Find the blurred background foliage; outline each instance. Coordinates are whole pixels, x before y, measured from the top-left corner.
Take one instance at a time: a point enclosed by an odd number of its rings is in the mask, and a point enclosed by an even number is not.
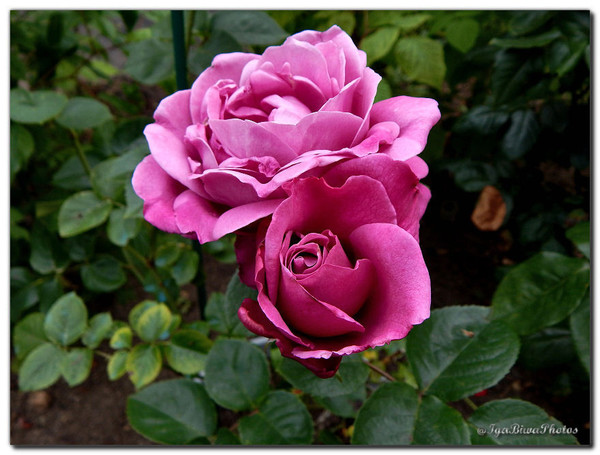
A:
[[[211,345],[210,331],[244,337],[249,335],[231,319],[234,310],[219,314],[220,307],[235,308],[231,295],[242,292],[233,281],[225,294],[214,294],[208,302],[203,320],[181,323],[200,300],[191,285],[203,282],[202,253],[228,265],[235,263],[232,237],[199,248],[189,240],[160,232],[143,221],[141,200],[133,193],[130,181],[134,167],[149,151],[142,133],[160,99],[176,90],[171,16],[168,11],[12,11],[10,15],[10,248],[11,324],[15,351],[13,370],[27,373],[25,390],[48,387],[62,375],[70,385],[83,382],[91,370],[90,357],[102,339],[111,344],[109,375],[113,380],[128,371],[137,388],[153,380],[163,364],[184,375],[203,367]],[[436,224],[441,229],[460,224],[455,220],[487,201],[484,190],[493,186],[496,202],[483,217],[494,218],[493,226],[475,223],[482,231],[491,231],[502,255],[494,258],[493,288],[520,263],[541,251],[561,255],[589,258],[590,142],[590,15],[588,11],[339,11],[278,10],[274,11],[185,11],[184,32],[188,84],[209,65],[216,54],[227,52],[262,52],[267,46],[279,44],[289,35],[305,29],[324,30],[337,23],[367,55],[369,65],[382,76],[376,100],[402,95],[431,97],[439,101],[442,117],[431,133],[423,156],[431,170],[424,182],[432,188],[433,198],[423,224]],[[574,365],[576,375],[582,371],[578,358],[589,360],[589,306],[572,304],[573,313],[523,335],[520,361],[532,370],[553,365]],[[136,307],[160,316],[149,334],[130,313],[129,323],[113,321],[110,312],[120,305],[128,307],[144,299],[151,299]],[[71,360],[61,371],[44,371],[42,360],[59,356],[47,339],[60,344]],[[57,303],[79,315],[65,340]],[[22,366],[29,352],[45,344],[39,365]],[[174,354],[183,346],[193,346],[186,361]],[[143,343],[131,347],[132,328]],[[83,348],[71,346],[81,336]],[[167,346],[156,355],[156,343]],[[566,381],[571,390],[580,383]],[[405,363],[393,364],[402,372]],[[289,398],[276,396],[273,403]]]

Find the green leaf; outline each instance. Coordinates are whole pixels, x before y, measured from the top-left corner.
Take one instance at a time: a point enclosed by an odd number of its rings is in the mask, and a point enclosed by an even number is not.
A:
[[[528,369],[533,370],[543,368],[547,368],[571,362],[575,355],[571,333],[569,330],[557,327],[550,327],[528,336],[522,337],[521,342],[521,350],[519,358],[519,362]]]
[[[521,157],[529,151],[537,141],[540,129],[535,113],[531,110],[520,110],[512,113],[510,126],[502,140],[501,149],[505,156],[510,159],[516,159]]]
[[[61,372],[60,368],[64,354],[60,348],[51,343],[43,343],[31,351],[22,364],[19,370],[19,390],[26,391],[40,390],[49,387],[59,379]]]
[[[564,319],[576,308],[589,286],[590,280],[590,271],[588,261],[578,258],[572,258],[556,253],[542,252],[513,268],[503,279],[498,286],[492,299],[492,319],[503,321],[521,335],[531,334],[542,328],[550,326]]]
[[[269,386],[269,370],[265,354],[258,348],[245,341],[220,339],[215,343],[209,353],[205,370],[205,384],[208,393],[218,404],[228,409],[239,411],[256,407],[260,399],[267,393]]]
[[[108,378],[112,381],[116,380],[123,376],[127,371],[126,364],[128,356],[128,352],[124,350],[118,350],[111,356],[108,362],[107,366],[107,370]]]
[[[182,329],[174,334],[171,338],[170,344],[166,345],[164,351],[166,360],[170,367],[182,374],[195,374],[203,370],[205,366],[208,353],[212,344],[209,338],[197,331],[189,329]]]
[[[200,437],[210,436],[215,433],[217,425],[217,414],[214,403],[210,399],[205,390],[204,386],[188,379],[174,379],[153,384],[127,398],[127,417],[133,429],[148,439],[157,443],[174,445],[187,444]]]
[[[99,313],[93,316],[89,321],[89,326],[81,338],[84,345],[92,349],[97,348],[103,340],[107,337],[111,330],[113,323],[113,321],[110,313],[106,312],[103,313]]]
[[[160,372],[162,365],[162,359],[159,347],[147,344],[137,344],[129,353],[126,362],[126,368],[131,380],[137,390],[154,381]]]
[[[311,416],[305,406],[298,397],[288,392],[279,390],[269,392],[258,408],[258,413],[248,416],[242,417],[239,422],[240,439],[244,445],[284,445],[289,444],[298,445],[311,443],[313,434],[313,424]]]
[[[328,410],[333,414],[341,417],[350,418],[356,418],[357,411],[362,405],[366,398],[366,388],[362,386],[352,393],[348,394],[329,397],[325,396],[319,397],[314,397],[315,401],[321,406]]]
[[[64,355],[61,365],[61,374],[69,385],[69,386],[73,387],[80,384],[85,381],[89,375],[91,370],[93,358],[93,351],[86,348],[74,348]]]
[[[361,40],[359,48],[367,53],[367,64],[369,65],[382,58],[390,52],[399,36],[399,29],[395,27],[381,27]]]
[[[124,71],[143,84],[152,85],[158,84],[174,74],[174,61],[172,44],[154,38],[130,43],[126,48],[129,56],[125,65]]]
[[[242,44],[253,45],[268,45],[281,43],[287,34],[268,14],[262,11],[219,11],[213,16],[212,23],[213,30],[222,30],[232,35],[236,40]]]
[[[452,46],[461,52],[466,53],[473,47],[479,34],[479,23],[475,20],[471,18],[456,18],[449,23],[446,28],[446,37],[450,45]]]
[[[509,23],[509,29],[511,34],[516,35],[521,35],[533,32],[546,23],[556,12],[552,11],[517,11],[512,13],[512,17]]]
[[[65,252],[60,240],[55,233],[49,231],[38,222],[35,222],[31,234],[31,250],[29,262],[33,270],[41,274],[46,274],[60,271],[68,265],[69,260],[68,256]]]
[[[19,88],[15,88],[10,91],[10,116],[11,120],[22,123],[35,124],[41,124],[57,116],[63,109],[67,103],[67,99],[64,95],[57,92],[47,90],[33,91],[29,91]]]
[[[407,14],[403,11],[377,10],[373,10],[368,12],[369,27],[374,28],[378,28],[382,26],[389,25],[394,26],[404,33],[410,32],[415,30],[422,26],[425,22],[431,18],[431,15],[422,13],[412,14]]]
[[[190,249],[186,249],[181,252],[181,254],[174,264],[171,266],[170,271],[172,277],[179,286],[189,283],[197,274],[199,262],[199,257],[197,253]]]
[[[533,83],[538,81],[543,70],[543,63],[541,58],[530,58],[519,53],[504,50],[496,53],[491,80],[491,87],[495,105],[499,106],[509,102],[514,102],[517,98],[522,96]]]
[[[205,309],[206,319],[213,330],[229,336],[249,336],[251,334],[243,325],[237,315],[238,309],[245,298],[256,299],[257,291],[243,284],[240,280],[237,271],[229,281],[225,295],[218,293],[211,294]]]
[[[578,444],[576,439],[572,434],[563,434],[563,424],[557,420],[548,416],[544,410],[529,402],[514,399],[492,400],[478,408],[469,418],[469,422],[478,428],[478,433],[485,433],[485,443],[490,443],[498,445],[521,445],[552,446],[570,444]],[[514,431],[521,428],[525,431]]]
[[[63,346],[67,346],[73,343],[85,332],[87,323],[87,309],[81,298],[73,292],[71,292],[62,296],[54,303],[45,317],[44,326],[44,331],[49,339],[58,343]]]
[[[494,109],[491,107],[483,105],[478,105],[469,110],[466,114],[461,117],[455,126],[454,130],[459,133],[475,133],[483,136],[495,134],[509,119],[509,115],[506,111]]]
[[[122,286],[126,283],[126,275],[118,260],[111,256],[101,256],[92,263],[83,265],[80,272],[83,283],[87,289],[98,292],[110,292],[114,291]]]
[[[35,144],[33,137],[27,128],[19,124],[13,124],[10,128],[10,177],[12,182],[14,176],[22,169],[26,166],[31,156],[33,155]]]
[[[218,429],[214,445],[223,445],[227,446],[236,445],[240,445],[241,443],[239,439],[232,431],[224,427]]]
[[[275,366],[277,372],[290,383],[294,387],[316,397],[335,397],[350,394],[356,391],[367,382],[369,371],[369,367],[357,356],[353,357],[345,357],[342,361],[338,371],[334,377],[326,379],[322,379],[316,376],[305,367],[298,362],[284,357]]]
[[[61,237],[71,237],[89,230],[100,225],[106,221],[112,209],[112,203],[108,200],[99,198],[91,191],[83,191],[73,195],[66,199],[59,210],[58,219],[58,223],[59,233]]]
[[[580,305],[576,309],[570,316],[569,323],[574,344],[577,353],[583,365],[588,373],[591,373],[590,364],[591,336],[590,314],[591,310],[590,299],[590,291],[588,287],[585,297],[581,301]]]
[[[112,119],[112,115],[106,105],[92,98],[82,97],[75,97],[70,99],[56,120],[62,127],[78,130],[97,127],[101,125],[105,122]]]
[[[590,259],[590,252],[591,254],[590,245],[590,222],[586,221],[577,224],[566,231],[566,236],[577,248],[586,258]]]
[[[52,175],[52,184],[61,188],[77,191],[90,189],[91,187],[90,179],[83,166],[79,157],[75,155],[75,150],[71,150],[72,156],[65,161],[58,170]],[[97,162],[97,158],[91,155],[88,160],[89,164],[92,166]]]
[[[387,99],[392,97],[392,90],[389,83],[386,79],[382,79],[379,84],[377,88],[377,92],[375,97],[374,102],[376,102]]]
[[[435,397],[429,396],[420,399],[415,389],[404,383],[389,383],[381,386],[369,397],[359,411],[355,423],[355,427],[352,439],[352,444],[387,445],[405,445],[412,444],[435,445],[462,445],[469,444],[469,431],[459,412],[445,404]]]
[[[416,36],[414,37],[406,37],[399,39],[395,47],[395,53],[398,64],[403,72],[411,79],[431,86],[435,88],[440,89],[446,73],[446,68],[444,57],[443,47],[441,43],[426,37]]]
[[[490,44],[504,48],[525,48],[544,47],[556,39],[562,36],[561,32],[555,28],[546,32],[533,36],[513,38],[493,38],[490,42]]]
[[[455,401],[496,384],[506,375],[516,360],[519,352],[519,338],[508,326],[498,321],[490,323],[486,319],[489,313],[489,308],[475,306],[453,306],[432,311],[430,319],[412,329],[407,338],[406,352],[420,389],[428,394],[435,395],[446,401]]]
[[[335,25],[339,26],[343,30],[349,35],[352,35],[356,26],[356,19],[353,11],[346,11],[325,10],[319,11],[314,14],[314,19],[320,20],[318,30],[324,31]]]
[[[122,200],[126,187],[131,185],[131,180],[133,172],[138,163],[148,154],[148,147],[146,145],[136,147],[120,156],[110,158],[102,161],[95,165],[92,170],[92,183],[95,190],[102,196],[115,200]]]
[[[126,207],[119,207],[111,212],[107,227],[107,234],[110,241],[117,246],[126,246],[130,240],[136,236],[141,228],[142,220],[138,218],[125,218]]]
[[[13,349],[18,359],[23,359],[34,349],[47,341],[44,331],[44,324],[45,314],[37,312],[29,314],[18,322],[13,329]]]
[[[170,327],[172,316],[171,312],[165,304],[161,303],[157,303],[157,304],[150,306],[138,315],[140,316],[135,319],[135,324],[132,324],[132,328],[143,341],[149,342],[156,341],[160,336],[164,332]]]
[[[128,325],[117,329],[113,334],[110,339],[109,345],[113,349],[126,349],[131,347],[133,334],[131,329]]]

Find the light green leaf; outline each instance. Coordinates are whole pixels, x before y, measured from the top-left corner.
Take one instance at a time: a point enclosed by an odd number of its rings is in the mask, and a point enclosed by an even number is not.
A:
[[[111,356],[108,362],[107,367],[107,373],[110,380],[113,381],[118,379],[124,375],[127,371],[126,367],[126,363],[128,356],[128,352],[124,350],[118,350]]]
[[[137,344],[129,353],[126,362],[126,368],[131,380],[137,390],[154,381],[160,372],[162,365],[162,359],[159,347],[147,344]]]
[[[29,91],[19,88],[15,88],[10,91],[10,116],[11,120],[22,123],[35,124],[41,124],[57,116],[63,109],[67,103],[67,98],[63,95],[57,92],[47,90],[33,91]]]
[[[89,326],[82,337],[83,344],[92,349],[97,348],[103,340],[107,337],[111,330],[113,323],[113,321],[110,313],[105,312],[103,313],[99,313],[93,316],[89,321]]]
[[[13,349],[18,359],[22,359],[34,349],[40,345],[48,341],[44,332],[44,324],[45,314],[37,312],[28,315],[19,321],[15,326],[13,330]]]
[[[471,18],[458,18],[451,21],[446,28],[446,37],[449,43],[455,48],[461,52],[466,53],[473,47],[479,34],[479,23],[475,20]]]
[[[132,340],[133,334],[131,329],[128,325],[117,329],[113,334],[110,339],[109,345],[113,349],[126,349],[131,347]]]
[[[578,258],[572,258],[556,253],[542,252],[512,269],[501,281],[492,299],[492,319],[503,321],[521,335],[530,334],[561,321],[565,318],[576,308],[589,286],[590,280],[590,271],[588,261]]]
[[[477,434],[485,432],[484,440],[477,443],[482,443],[513,446],[518,445],[553,446],[578,443],[574,435],[562,433],[563,424],[557,420],[548,416],[544,410],[529,402],[514,399],[492,400],[478,408],[469,418],[469,422],[478,428]],[[529,431],[522,432],[514,431],[514,428],[523,428]]]
[[[92,350],[85,348],[74,348],[64,355],[61,365],[61,374],[69,385],[69,386],[73,387],[80,384],[85,381],[89,375],[92,366],[93,356]]]
[[[407,338],[406,352],[420,389],[428,394],[435,395],[446,401],[455,401],[496,384],[506,375],[516,360],[519,352],[519,338],[508,326],[498,321],[490,322],[485,319],[489,314],[489,308],[474,306],[452,306],[432,311],[430,318],[421,324],[414,327]]]
[[[82,97],[75,97],[70,99],[57,119],[57,123],[64,127],[76,130],[80,130],[97,127],[101,125],[105,122],[112,119],[112,115],[106,105],[92,98]]]
[[[257,406],[261,398],[267,393],[269,386],[269,370],[265,354],[258,348],[245,341],[220,339],[216,341],[209,353],[205,370],[205,383],[207,391],[213,400],[225,408],[237,411],[250,409]]]
[[[367,64],[369,65],[382,58],[390,52],[399,36],[399,29],[395,27],[391,27],[383,27],[378,29],[371,34],[362,39],[359,47],[367,53]]]
[[[60,368],[64,353],[60,348],[51,343],[43,343],[31,351],[24,361],[19,370],[19,390],[26,391],[40,390],[49,387],[59,379],[61,372]]]
[[[170,367],[182,374],[195,374],[204,369],[208,353],[212,344],[209,338],[197,331],[189,329],[182,329],[171,336],[170,344],[166,345],[164,351],[166,360]]]
[[[189,444],[196,439],[214,434],[217,426],[217,415],[215,407],[205,391],[204,386],[188,379],[176,379],[152,384],[143,390],[128,397],[127,404],[127,414],[130,425],[140,434],[152,441],[164,444]]]
[[[71,237],[89,230],[100,225],[106,221],[112,209],[112,205],[110,201],[98,198],[92,191],[83,191],[73,195],[66,199],[59,210],[58,219],[58,223],[59,233],[61,237]]]
[[[311,416],[305,406],[298,397],[288,392],[277,390],[268,393],[258,409],[258,413],[248,416],[242,417],[239,422],[240,438],[243,444],[256,445],[284,445],[289,444],[298,445],[311,443],[313,434],[313,424]]]
[[[45,333],[49,339],[58,343],[63,346],[67,346],[73,343],[85,332],[87,324],[87,309],[81,298],[73,292],[71,292],[59,298],[52,306],[45,317],[44,326]]]
[[[387,445],[406,445],[411,444],[434,445],[462,445],[469,444],[469,431],[459,412],[445,404],[435,397],[429,396],[420,398],[415,389],[404,383],[389,383],[381,386],[369,397],[359,411],[355,423],[355,427],[352,439],[352,444]]]
[[[113,256],[101,256],[92,263],[83,265],[80,272],[83,283],[87,289],[98,292],[110,292],[114,291],[122,286],[126,283],[126,276],[124,271],[119,262]]]
[[[394,50],[399,67],[410,79],[429,85],[440,90],[446,71],[443,48],[442,44],[438,41],[426,37],[416,36],[414,37],[404,37],[399,39]]]
[[[135,324],[132,324],[132,328],[143,341],[150,342],[157,340],[163,332],[164,332],[170,327],[172,316],[171,312],[165,304],[161,303],[157,303],[157,304],[150,306],[138,315],[140,316],[135,319]]]

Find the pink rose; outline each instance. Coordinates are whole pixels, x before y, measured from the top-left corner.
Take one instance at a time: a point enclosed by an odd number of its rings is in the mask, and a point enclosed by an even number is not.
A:
[[[151,153],[138,165],[133,176],[133,188],[144,201],[144,215],[146,220],[163,230],[196,238],[202,243],[215,240],[226,234],[237,231],[272,213],[286,195],[281,185],[301,176],[318,176],[330,165],[342,160],[380,153],[399,161],[407,161],[418,175],[426,172],[426,166],[416,155],[423,150],[430,129],[441,117],[436,102],[430,99],[400,96],[373,104],[380,76],[366,66],[366,56],[339,27],[335,26],[325,32],[305,31],[289,37],[282,46],[269,47],[262,55],[236,53],[217,55],[210,67],[201,74],[190,89],[177,92],[162,101],[154,114],[155,122],[144,129]]]
[[[257,301],[245,299],[237,314],[248,329],[259,335],[275,339],[283,355],[297,360],[322,378],[333,376],[343,356],[388,343],[406,336],[412,327],[429,317],[430,299],[430,279],[418,242],[419,223],[431,194],[407,164],[380,153],[347,161],[335,166],[320,178],[301,179],[287,185],[291,195],[277,207],[271,218],[260,223],[256,245],[247,244],[247,253],[255,251],[254,276],[258,291]]]

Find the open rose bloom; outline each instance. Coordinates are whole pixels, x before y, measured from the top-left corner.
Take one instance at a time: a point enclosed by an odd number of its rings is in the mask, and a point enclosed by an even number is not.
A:
[[[243,53],[219,54],[188,90],[182,90],[162,100],[155,113],[155,122],[144,129],[151,153],[137,166],[132,179],[134,190],[144,201],[144,218],[163,231],[181,234],[205,244],[232,232],[238,234],[236,246],[242,281],[260,290],[258,302],[244,302],[239,315],[250,330],[276,339],[284,355],[298,359],[322,377],[333,375],[342,356],[400,338],[429,315],[429,279],[418,244],[418,225],[430,195],[419,179],[427,175],[427,166],[417,155],[424,149],[430,129],[441,117],[435,100],[401,96],[373,103],[380,77],[366,65],[366,56],[337,25],[323,32],[305,31],[289,37],[281,46],[268,47],[262,55]]]

